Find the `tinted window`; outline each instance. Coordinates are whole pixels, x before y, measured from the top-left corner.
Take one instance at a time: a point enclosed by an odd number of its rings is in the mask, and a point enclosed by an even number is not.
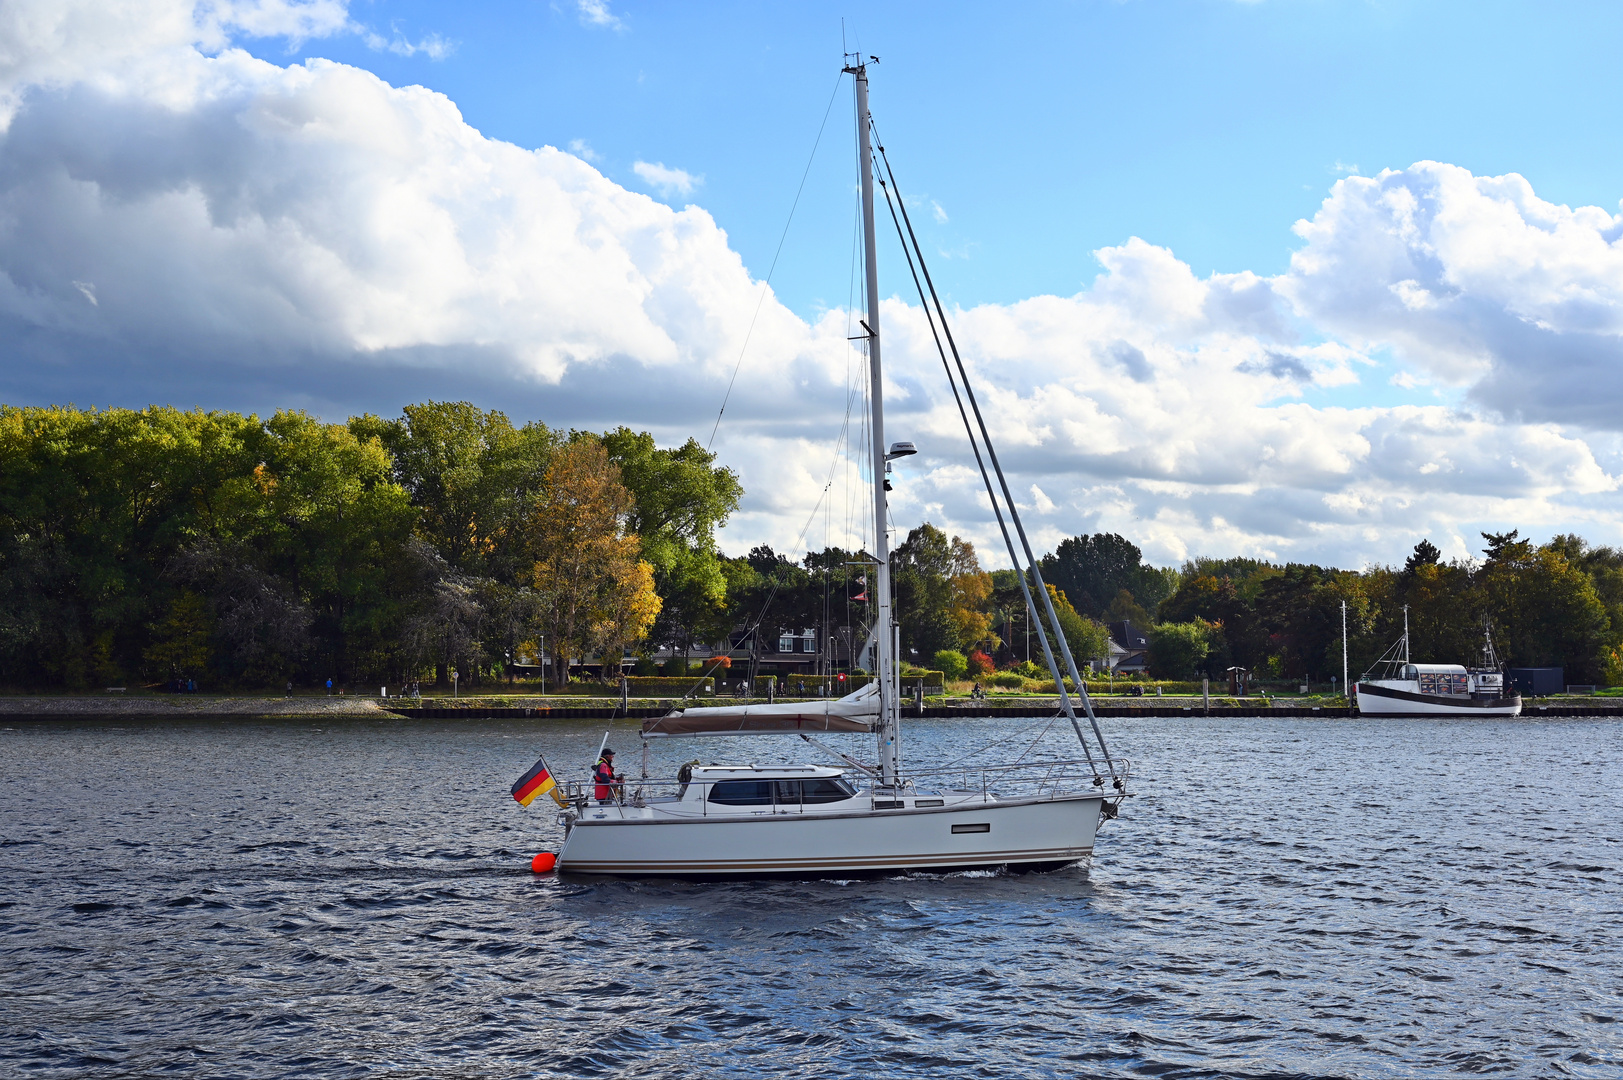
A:
[[[853,797],[854,792],[843,779],[833,778],[820,778],[802,781],[802,797],[806,803],[824,803],[844,800]]]
[[[729,805],[770,805],[772,801],[772,781],[729,781],[715,784],[712,788],[709,797],[710,802]]]

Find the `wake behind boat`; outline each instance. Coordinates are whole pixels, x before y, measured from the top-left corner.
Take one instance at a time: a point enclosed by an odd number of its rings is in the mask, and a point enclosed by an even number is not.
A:
[[[558,870],[586,874],[687,877],[810,876],[979,868],[1054,869],[1091,855],[1100,820],[1114,818],[1127,789],[1128,765],[1110,754],[1053,606],[895,182],[869,115],[867,66],[858,55],[844,68],[855,84],[865,264],[865,336],[869,384],[876,610],[870,638],[876,678],[871,685],[832,701],[690,708],[643,723],[643,771],[639,780],[556,784],[543,760],[513,788],[523,806],[545,791],[559,802],[566,840],[556,859]],[[874,204],[876,147],[885,168],[878,180],[904,251],[1012,564],[1027,570],[1018,576],[1029,618],[1052,632],[1038,635],[1050,674],[1058,685],[1060,710],[1081,743],[1082,759],[904,771],[901,756],[899,630],[893,611],[887,499],[889,462],[915,452],[912,442],[885,443]],[[659,781],[648,776],[649,739],[796,735],[839,760],[845,768],[812,765],[690,764],[676,777]],[[871,765],[819,742],[817,734],[871,732],[877,739],[877,761]],[[1080,701],[1094,738],[1090,746],[1074,703]]]

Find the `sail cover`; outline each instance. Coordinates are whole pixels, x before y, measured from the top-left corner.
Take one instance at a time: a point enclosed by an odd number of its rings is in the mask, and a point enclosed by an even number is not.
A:
[[[642,732],[643,737],[690,737],[694,736],[831,732],[871,732],[878,719],[879,701],[876,685],[870,684],[849,695],[838,699],[813,702],[788,702],[775,704],[703,707],[674,711],[666,716],[643,721]]]

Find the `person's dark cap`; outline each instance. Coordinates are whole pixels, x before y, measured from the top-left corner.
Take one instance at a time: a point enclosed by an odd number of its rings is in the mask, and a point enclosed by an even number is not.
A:
[[[607,749],[606,747],[603,751],[601,756],[606,757],[613,757],[615,753],[612,749]]]

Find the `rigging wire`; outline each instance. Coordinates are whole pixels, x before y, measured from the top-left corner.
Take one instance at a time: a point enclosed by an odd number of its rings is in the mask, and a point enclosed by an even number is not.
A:
[[[771,280],[780,256],[802,194],[836,96],[845,76],[842,71],[832,92],[794,199],[767,274],[762,283],[761,292],[727,388],[706,449],[711,447],[723,416],[755,326],[769,290]]]
[[[1035,608],[1023,572],[1018,569],[1019,564],[1000,505],[995,494],[981,454],[980,444],[969,422],[954,374],[948,363],[934,319],[925,300],[923,287],[914,264],[914,251],[909,250],[907,237],[903,235],[901,222],[897,218],[896,207],[892,201],[890,188],[881,176],[880,185],[885,195],[886,203],[901,242],[909,270],[920,296],[922,307],[931,329],[933,338],[968,437],[1009,555],[1015,563],[1029,614],[1035,618]],[[1089,747],[1074,716],[1074,711],[1070,706],[1063,679],[1054,664],[1051,650],[1045,637],[1043,641],[1046,657],[1050,663],[1050,670],[1056,674],[1056,687],[1060,696],[1063,710],[1068,715],[1092,772],[1099,775]],[[922,252],[917,252],[920,267],[923,263]],[[895,201],[899,203],[901,199],[898,191]]]
[[[847,376],[845,390],[845,413],[840,436],[836,439],[835,451],[828,476],[817,501],[792,546],[793,550],[804,549],[804,540],[829,495],[842,457],[841,451],[842,443],[846,450],[847,472],[849,476],[850,422],[852,409],[857,399],[857,391],[854,380],[850,379],[850,359],[854,350],[847,350]],[[743,634],[746,640],[758,634],[760,627],[765,620],[782,582],[775,574],[771,586],[759,612]],[[850,296],[855,294],[857,258],[857,243],[860,232],[860,200],[855,203],[850,281],[848,288]],[[818,135],[819,143],[832,107],[835,95],[831,95]],[[684,700],[693,696],[702,684],[704,678],[714,671],[715,667],[701,675],[699,682],[684,696]],[[848,298],[847,313],[847,340],[850,340],[850,323],[852,311],[852,304]],[[776,255],[763,286],[762,302],[765,296],[764,286],[770,280],[778,259]],[[802,190],[816,152],[816,144],[801,182]],[[752,655],[751,670],[751,679],[753,682],[758,658]],[[847,531],[849,532],[850,513],[849,508],[849,483],[847,483]],[[867,413],[864,396],[863,429],[865,434]],[[717,426],[726,407],[725,399],[721,410],[718,414]],[[796,206],[800,197],[800,190],[796,190]],[[779,250],[780,254],[784,240],[780,237]],[[784,233],[785,238],[789,225],[786,221]],[[735,380],[738,369],[736,364],[733,376]],[[834,93],[838,92],[839,84],[837,80]],[[791,222],[794,211],[792,206],[790,214]],[[738,363],[742,362],[743,355],[742,351]],[[729,396],[732,386],[731,381],[728,390]],[[757,316],[760,308],[759,302],[757,308]],[[716,434],[713,428],[712,440]],[[751,330],[754,324],[752,319]]]
[[[748,639],[757,632],[766,616],[782,582],[775,573],[772,578],[772,586],[755,620],[744,632],[744,638]],[[817,503],[813,508],[796,539],[794,547],[797,551],[802,547],[804,538],[814,522],[818,512],[832,485],[831,479],[824,487]],[[694,696],[706,677],[718,667],[719,663],[700,676],[700,680],[683,697],[682,701]],[[751,679],[754,678],[754,660],[752,660]]]
[[[874,126],[875,141],[891,184],[895,189],[904,222],[933,301],[972,410],[1007,504],[1038,591],[1042,597],[1049,622],[1064,656],[1096,738],[1112,775],[1116,775],[1115,768],[1095,715],[1085,684],[1077,670],[1074,658],[1063,633],[1017,510],[963,362],[918,243],[882,142]],[[1063,703],[1067,701],[1062,678],[1056,678]]]
[[[1034,723],[1013,734],[1002,736],[949,762],[933,768],[939,771],[955,767],[980,754],[1023,736],[1038,726]],[[1058,717],[1057,715],[1049,718],[1043,730],[1027,749],[1026,754],[1044,736]],[[1014,758],[1017,763],[1024,758],[1023,754]]]
[[[846,340],[847,340],[845,381],[844,388],[846,400],[846,423],[848,427],[854,396],[854,382],[851,370],[851,362],[857,351],[849,346],[853,319],[858,245],[860,233],[861,209],[860,194],[853,194],[853,223],[850,274],[848,289]],[[845,534],[848,541],[854,536],[852,526],[853,512],[852,499],[855,490],[851,478],[852,457],[849,442],[847,443],[845,486]]]
[[[1048,619],[1069,667],[1072,678],[1089,720],[1095,737],[1104,755],[1106,764],[1112,776],[1117,776],[1114,764],[1097,722],[1085,684],[1076,668],[1074,658],[1064,637],[1051,599],[1048,594],[1024,529],[1017,512],[1007,481],[990,440],[989,432],[970,383],[967,372],[947,321],[944,309],[929,272],[908,215],[884,147],[875,124],[873,131],[876,145],[890,182],[886,186],[881,179],[881,185],[886,191],[887,206],[890,206],[890,189],[895,188],[896,201],[901,211],[901,221],[895,222],[905,251],[911,246],[912,252],[918,256],[918,267],[922,272],[941,325],[941,329],[952,352],[959,376],[963,383],[964,394],[968,397],[970,406],[974,413],[981,437],[997,477],[1016,529],[1036,586],[1037,591],[1041,594]],[[1062,703],[1074,727],[1077,723],[1073,711],[1069,706],[1069,697],[1066,693],[1063,679],[1052,662],[1052,654],[1044,635],[1043,641],[1045,652],[1051,663],[1051,669],[1056,673],[1056,683]],[[974,433],[969,426],[968,417],[959,401],[959,407],[973,444]],[[987,484],[989,495],[992,494],[990,480],[982,463],[982,475]],[[1015,554],[1005,527],[1003,533],[1012,558]],[[1034,615],[1035,611],[1029,592],[1025,592],[1028,606]],[[945,366],[946,362],[945,352],[940,350],[941,342],[937,337],[937,346]],[[1077,735],[1085,750],[1087,745],[1078,727]],[[906,238],[901,238],[902,221],[906,222]],[[997,517],[1002,528],[1003,518],[1000,510]],[[1021,574],[1023,592],[1026,588],[1023,572]],[[924,301],[922,287],[920,291],[921,305]],[[895,221],[895,206],[890,210]],[[981,457],[977,448],[976,454],[978,463]],[[909,266],[912,267],[912,258],[909,254]],[[1015,564],[1019,567],[1019,559],[1015,558]],[[948,374],[950,379],[952,374],[949,367]],[[957,398],[956,384],[953,390]],[[931,323],[934,334],[934,319]],[[915,285],[919,284],[915,274]],[[927,314],[929,305],[925,304]],[[1121,781],[1117,778],[1118,787]],[[996,509],[995,496],[993,502]]]

